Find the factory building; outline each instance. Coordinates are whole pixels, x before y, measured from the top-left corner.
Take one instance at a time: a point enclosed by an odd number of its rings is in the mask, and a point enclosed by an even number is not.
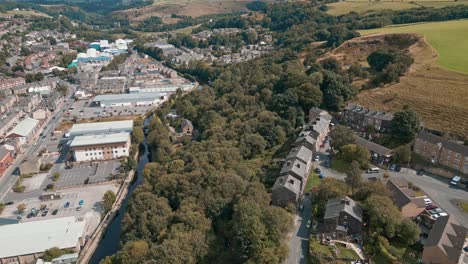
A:
[[[81,136],[88,135],[94,135],[103,134],[118,133],[125,132],[130,133],[133,129],[133,120],[125,120],[123,121],[100,122],[90,123],[74,124],[69,132],[69,137]]]
[[[160,93],[141,93],[119,94],[110,94],[100,95],[96,96],[93,100],[93,104],[102,107],[125,106],[148,106],[157,105],[168,99],[168,93]]]
[[[103,134],[99,135],[77,136],[71,141],[70,148],[73,153],[74,160],[78,162],[86,161],[115,159],[121,157],[129,156],[129,151],[131,143],[130,140],[130,133],[126,132],[121,133]]]

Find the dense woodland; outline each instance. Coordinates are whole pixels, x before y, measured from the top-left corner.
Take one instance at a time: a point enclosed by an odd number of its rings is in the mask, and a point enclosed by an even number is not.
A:
[[[203,89],[174,97],[157,111],[150,126],[151,132],[147,138],[152,154],[152,161],[144,170],[145,181],[133,195],[123,222],[122,249],[116,254],[106,259],[102,263],[141,263],[147,260],[157,263],[280,263],[288,255],[284,238],[292,223],[292,216],[288,210],[270,206],[270,189],[280,170],[281,160],[287,153],[299,127],[307,121],[306,114],[310,108],[316,106],[332,111],[340,111],[346,101],[354,97],[359,89],[351,84],[354,74],[351,70],[344,70],[333,61],[315,62],[319,55],[349,39],[359,35],[346,22],[326,14],[318,9],[319,3],[288,3],[267,6],[265,19],[259,23],[273,30],[277,40],[275,51],[259,59],[230,66],[217,67],[198,62],[179,69],[182,73],[196,78],[204,84]],[[398,214],[384,230],[377,229],[371,238],[370,251],[378,251],[390,240],[398,240],[402,243],[412,244],[416,235],[412,224],[403,222]],[[179,144],[172,143],[165,116],[172,109],[176,109],[178,114],[192,121],[197,132],[194,139],[186,138]],[[353,189],[351,193],[361,201],[370,200],[380,206],[371,213],[371,225],[378,224],[380,211],[393,204],[387,197],[372,194],[372,185]],[[408,62],[402,54],[376,54],[371,59],[375,71],[381,71],[389,65]],[[407,228],[407,238],[396,237],[395,228]],[[344,155],[363,152],[350,146],[344,149]],[[309,43],[323,41],[324,45],[313,47]],[[344,188],[347,194],[349,190],[344,183],[333,188]],[[371,210],[370,203],[364,203],[365,208]],[[357,163],[356,171],[365,165]],[[149,50],[159,56],[161,52]],[[406,131],[400,131],[403,138]]]

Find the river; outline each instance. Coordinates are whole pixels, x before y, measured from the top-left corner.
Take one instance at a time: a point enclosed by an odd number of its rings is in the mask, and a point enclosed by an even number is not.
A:
[[[106,257],[112,255],[118,251],[120,247],[121,223],[124,215],[126,211],[129,200],[138,185],[140,185],[143,181],[143,170],[145,166],[149,161],[149,155],[146,136],[144,142],[143,140],[144,151],[143,155],[140,155],[137,167],[136,174],[136,180],[129,186],[129,191],[122,204],[117,215],[113,220],[107,229],[104,235],[94,253],[89,263],[92,264],[97,264]],[[150,123],[151,118],[147,118],[145,121],[145,127]],[[142,151],[143,147],[139,150]]]

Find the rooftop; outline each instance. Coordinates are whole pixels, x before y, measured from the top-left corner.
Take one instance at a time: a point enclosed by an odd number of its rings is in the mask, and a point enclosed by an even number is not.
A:
[[[160,97],[164,95],[164,94],[156,92],[154,93],[138,93],[118,94],[109,94],[99,95],[95,97],[93,101],[97,102],[108,101],[129,101],[147,99],[155,99]]]
[[[0,241],[0,258],[10,257],[42,252],[53,247],[57,247],[63,249],[76,247],[80,238],[84,237],[85,221],[77,221],[75,217],[66,217],[62,218],[58,218],[24,223],[13,224],[0,226],[0,233],[2,237]]]
[[[345,197],[341,197],[329,200],[327,203],[324,217],[325,219],[338,217],[341,211],[344,211],[355,218],[360,221],[362,221],[362,210],[360,206],[358,206],[354,200],[346,196]]]
[[[434,144],[442,144],[443,148],[445,148],[453,151],[457,153],[464,154],[462,155],[468,156],[468,147],[454,142],[449,140],[430,133],[424,130],[419,133],[419,134],[417,138]]]
[[[360,146],[362,146],[373,152],[378,154],[382,156],[390,157],[392,154],[392,150],[380,145],[360,137],[356,136],[355,139],[355,143]]]
[[[9,134],[15,134],[21,136],[26,136],[36,127],[39,122],[38,120],[27,117],[18,123],[15,127]]]
[[[100,122],[90,123],[74,124],[71,129],[70,132],[71,135],[82,134],[101,132],[128,132],[132,130],[133,126],[133,120],[125,120],[123,121]]]
[[[128,141],[130,137],[130,133],[126,132],[121,133],[105,134],[98,135],[80,136],[76,136],[73,140],[70,145],[70,147],[77,147],[81,146],[98,145],[116,143],[124,143]]]
[[[294,177],[290,175],[286,175],[284,176],[278,177],[272,189],[272,190],[276,190],[281,188],[285,188],[297,194],[299,194],[301,191],[301,182]]]
[[[462,226],[458,223],[450,216],[444,216],[438,218],[434,224],[425,243],[425,247],[431,247],[436,246],[448,256],[448,258],[457,263],[461,254],[467,232],[467,229]]]

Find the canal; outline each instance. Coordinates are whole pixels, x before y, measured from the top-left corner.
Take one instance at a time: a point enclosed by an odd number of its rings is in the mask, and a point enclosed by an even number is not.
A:
[[[109,226],[106,231],[91,259],[89,263],[92,264],[97,264],[106,257],[112,255],[118,251],[120,247],[121,223],[124,215],[126,211],[129,200],[138,185],[139,186],[143,181],[143,170],[145,166],[149,161],[149,154],[147,142],[145,135],[145,139],[142,143],[143,147],[139,151],[144,153],[138,157],[139,159],[136,172],[136,180],[129,186],[129,191],[120,208],[118,213]],[[145,121],[145,127],[150,123],[151,118],[147,118]]]

